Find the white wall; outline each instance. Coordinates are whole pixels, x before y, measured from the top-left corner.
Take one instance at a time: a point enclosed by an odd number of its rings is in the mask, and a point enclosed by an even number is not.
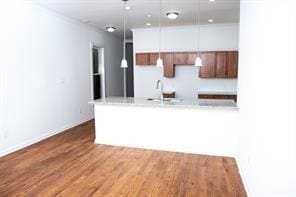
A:
[[[122,95],[122,75],[120,64],[122,49],[121,40],[106,33],[98,31],[90,27],[57,14],[41,7],[27,3],[9,3],[5,1],[0,4],[1,36],[1,107],[1,150],[0,154],[4,154],[26,145],[87,120],[93,118],[93,107],[87,103],[91,100],[90,67],[90,41],[105,47],[105,58],[107,78],[107,95],[111,96]]]
[[[238,157],[239,167],[244,180],[245,185],[251,197],[296,197],[296,181],[295,177],[296,161],[296,84],[296,64],[295,60],[296,48],[296,27],[295,4],[293,8],[292,1],[262,0],[264,1],[241,1],[240,32],[240,53],[239,66],[238,103],[240,108],[239,143],[239,153]]]
[[[155,84],[158,79],[164,79],[165,89],[176,91],[176,96],[183,98],[197,98],[197,91],[219,91],[236,92],[237,86],[237,79],[202,79],[198,77],[198,68],[191,66],[176,66],[175,78],[163,78],[163,70],[155,67],[135,66],[134,69],[134,75],[135,97],[155,97],[156,95]],[[238,24],[221,24],[217,25],[201,25],[200,46],[201,50],[205,51],[234,50],[238,50],[238,41],[239,29]],[[162,36],[161,51],[197,51],[197,38],[198,32],[196,26],[182,26],[180,27],[170,27],[162,28]],[[134,53],[145,52],[158,52],[158,28],[146,28],[144,29],[134,29],[133,31]]]

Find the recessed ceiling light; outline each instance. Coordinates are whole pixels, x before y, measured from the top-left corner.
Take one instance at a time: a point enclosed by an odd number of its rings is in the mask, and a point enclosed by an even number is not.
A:
[[[147,17],[150,18],[153,16],[150,14],[148,14]]]
[[[151,26],[151,23],[146,23],[146,26]]]
[[[215,0],[209,0],[209,2],[215,2]]]
[[[213,19],[209,19],[209,20],[207,21],[211,23],[215,21]]]
[[[177,12],[169,12],[166,14],[168,18],[172,20],[176,19],[179,15],[179,13]]]
[[[111,26],[112,27],[106,27],[106,30],[109,32],[113,32],[117,29],[116,28]]]
[[[131,10],[132,7],[127,5],[125,7],[126,10]]]

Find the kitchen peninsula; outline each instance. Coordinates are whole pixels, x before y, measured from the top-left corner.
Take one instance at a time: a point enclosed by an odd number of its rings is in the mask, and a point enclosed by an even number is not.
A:
[[[234,156],[237,149],[237,123],[238,109],[235,102],[231,100],[215,100],[207,99],[189,100],[167,99],[161,101],[157,99],[137,98],[112,97],[93,101],[95,112],[96,136],[95,143],[122,146],[160,150],[225,156]]]

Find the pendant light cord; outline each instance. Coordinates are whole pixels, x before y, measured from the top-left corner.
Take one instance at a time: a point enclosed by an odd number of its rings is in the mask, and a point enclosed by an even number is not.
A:
[[[158,42],[159,46],[159,57],[160,59],[161,47],[161,12],[162,8],[161,5],[162,7],[161,0],[159,0],[159,16],[158,20],[159,32],[159,44]]]
[[[126,5],[126,1],[124,1],[124,13],[123,20],[124,26],[124,30],[123,34],[124,32],[123,48],[123,59],[126,59],[126,42],[125,44],[126,40],[126,8],[125,10]],[[126,76],[126,68],[124,68],[123,71],[123,76],[124,84],[123,82],[124,88],[124,97],[126,100],[127,95],[127,91]]]
[[[124,35],[123,48],[123,59],[126,59],[126,48],[125,43],[126,45],[125,41],[126,43],[126,13],[125,9],[126,5],[126,0],[124,3],[124,14],[123,18],[124,26],[124,33],[123,31]]]
[[[198,10],[197,19],[198,33],[198,40],[197,45],[198,53],[197,54],[199,58],[200,56],[200,0],[198,0]]]

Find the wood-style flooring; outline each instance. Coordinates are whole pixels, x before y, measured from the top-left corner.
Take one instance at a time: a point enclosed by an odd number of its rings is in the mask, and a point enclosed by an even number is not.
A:
[[[102,145],[96,145],[93,143],[94,139],[94,121],[90,121],[77,127],[71,129],[38,143],[6,156],[0,158],[0,196],[39,196],[43,197],[52,196],[63,196],[68,197],[79,196],[84,197],[88,196],[109,197],[131,196],[138,197],[152,196],[157,197],[242,197],[246,196],[237,167],[235,160],[231,158],[209,156],[148,150]]]

